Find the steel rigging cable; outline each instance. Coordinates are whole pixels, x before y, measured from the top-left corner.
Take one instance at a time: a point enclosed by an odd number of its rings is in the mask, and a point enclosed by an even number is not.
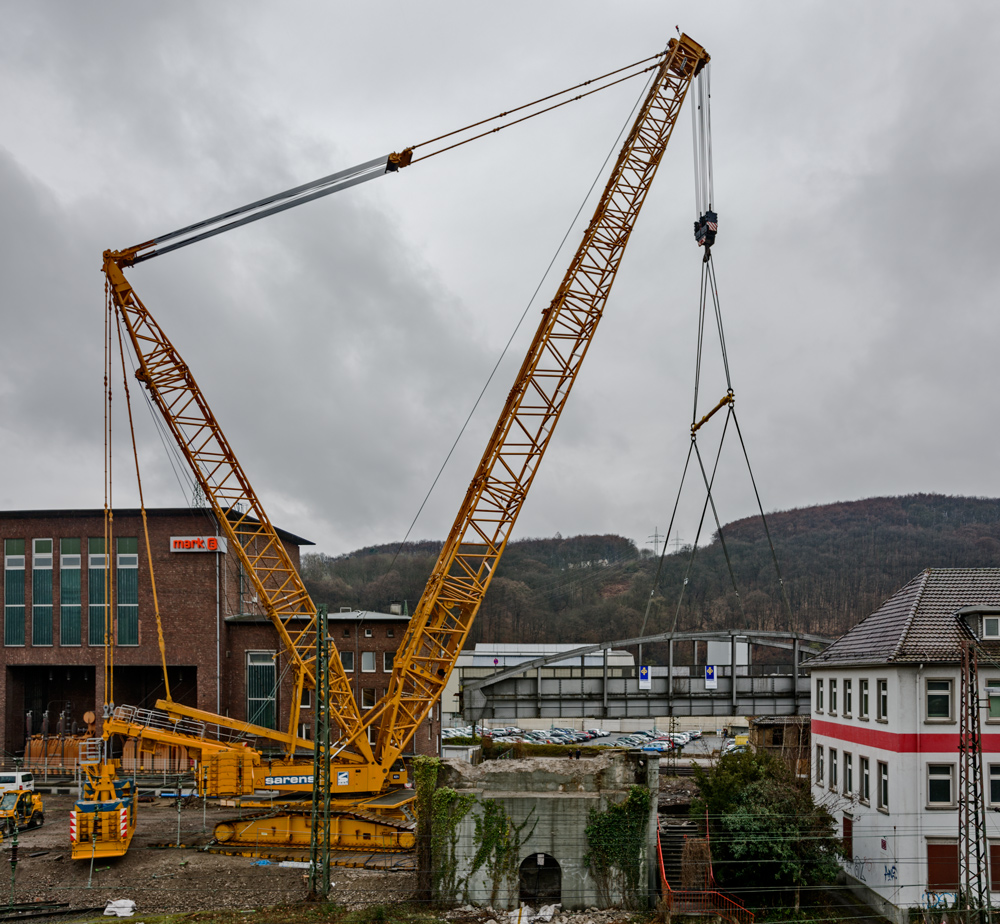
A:
[[[697,531],[679,593],[670,632],[676,631],[686,589],[688,585],[707,511],[710,505],[732,585],[742,613],[745,629],[749,624],[712,492],[730,417],[735,427],[768,543],[790,628],[795,631],[797,621],[791,607],[748,453],[735,410],[735,399],[722,320],[719,293],[712,252],[718,229],[718,216],[714,209],[714,170],[712,164],[710,65],[705,68],[691,88],[694,104],[692,110],[696,216],[694,234],[697,244],[704,248],[701,280],[690,444],[666,535],[671,536],[692,454],[696,456],[706,491]],[[726,395],[706,414],[698,420],[698,409],[708,297],[711,296],[726,384]],[[697,443],[697,431],[724,407],[727,413],[711,473],[707,471]],[[645,635],[651,609],[659,585],[667,549],[665,539],[644,615],[640,635]]]

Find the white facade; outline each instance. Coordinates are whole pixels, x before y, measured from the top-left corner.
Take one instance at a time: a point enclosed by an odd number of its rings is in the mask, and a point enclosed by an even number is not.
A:
[[[815,801],[828,807],[841,826],[851,859],[845,864],[849,882],[867,891],[863,896],[884,915],[903,924],[908,918],[907,909],[941,909],[954,903],[958,874],[958,821],[960,675],[957,654],[952,662],[812,665],[812,785]],[[987,805],[986,824],[992,881],[1000,887],[1000,869],[992,870],[994,855],[1000,868],[1000,813],[1000,774],[1000,696],[982,715],[984,784]],[[1000,671],[980,670],[980,702],[988,702],[987,685],[1000,688]],[[993,891],[993,900],[1000,903],[1000,890]]]

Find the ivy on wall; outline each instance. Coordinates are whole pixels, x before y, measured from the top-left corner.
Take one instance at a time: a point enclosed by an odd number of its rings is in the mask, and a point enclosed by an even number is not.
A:
[[[609,907],[615,892],[625,907],[635,909],[641,907],[645,890],[641,888],[642,862],[645,850],[652,795],[647,787],[632,785],[625,801],[610,806],[602,812],[595,809],[590,809],[588,825],[585,830],[588,847],[584,860],[593,875],[602,906]]]
[[[417,838],[418,896],[421,900],[435,900],[453,904],[465,887],[467,880],[458,876],[458,862],[456,854],[459,824],[476,802],[475,795],[461,794],[450,788],[437,786],[441,760],[431,757],[418,757],[414,762],[417,820]]]
[[[507,885],[508,905],[515,908],[519,891],[519,875],[521,848],[523,842],[531,837],[537,823],[537,818],[526,835],[524,831],[534,815],[534,807],[520,825],[515,825],[502,803],[492,799],[486,799],[481,802],[482,812],[474,817],[476,840],[479,846],[473,859],[469,879],[484,866],[491,885],[490,907],[496,907],[501,886]]]

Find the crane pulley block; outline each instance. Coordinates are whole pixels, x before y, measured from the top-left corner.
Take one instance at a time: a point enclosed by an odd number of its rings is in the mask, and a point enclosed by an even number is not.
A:
[[[694,235],[698,246],[703,246],[707,249],[711,247],[715,242],[718,229],[718,214],[710,209],[705,212],[694,223]]]

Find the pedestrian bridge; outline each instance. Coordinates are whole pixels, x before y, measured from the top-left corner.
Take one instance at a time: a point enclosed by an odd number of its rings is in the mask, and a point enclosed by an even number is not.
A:
[[[497,670],[480,667],[461,667],[460,690],[461,708],[465,721],[574,718],[641,718],[671,716],[809,715],[810,709],[810,682],[807,669],[802,670],[801,661],[819,652],[835,640],[818,636],[791,632],[732,630],[727,631],[666,633],[584,646]],[[655,644],[667,645],[668,664],[649,668],[647,676],[640,676],[640,667],[608,667],[608,651],[639,647]],[[729,642],[729,664],[678,664],[674,663],[675,642]],[[787,651],[789,655],[782,663],[754,664],[753,650],[758,647]],[[603,666],[587,666],[587,656],[603,653]],[[739,653],[750,648],[749,664],[738,664]],[[565,665],[579,657],[579,667]]]

